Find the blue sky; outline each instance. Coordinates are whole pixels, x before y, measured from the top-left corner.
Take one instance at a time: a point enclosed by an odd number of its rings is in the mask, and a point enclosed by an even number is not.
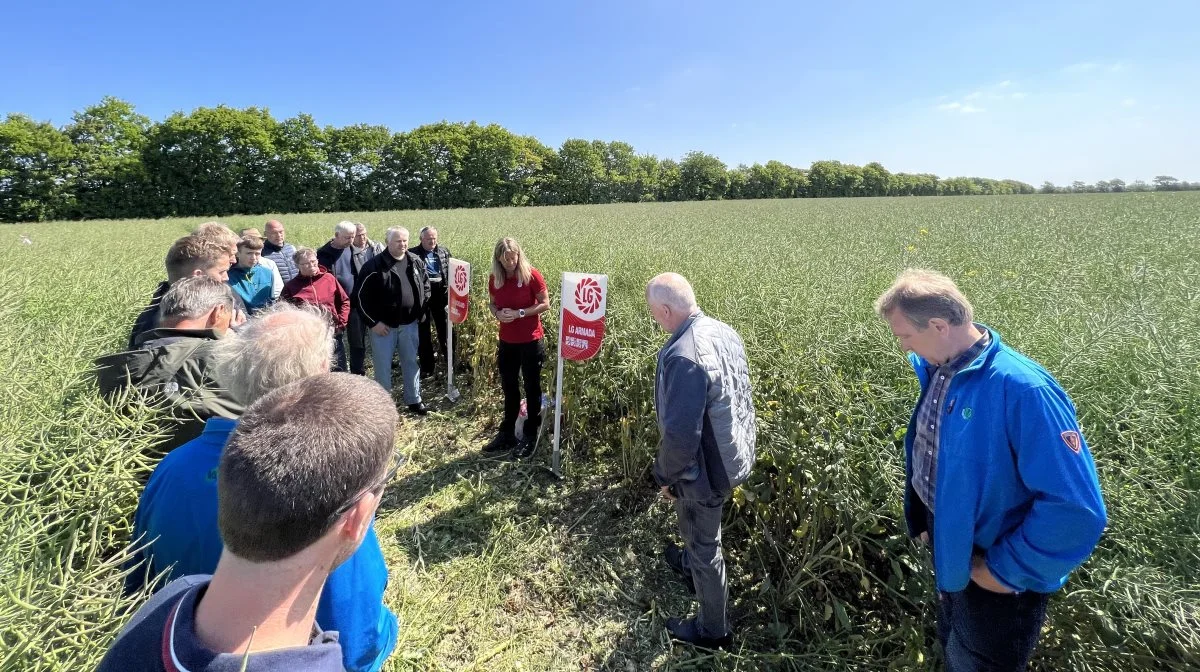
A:
[[[778,159],[801,167],[821,158],[862,164],[876,159],[893,171],[1017,178],[1031,183],[1118,178],[1149,180],[1160,173],[1200,181],[1200,2],[1164,0],[1140,8],[1131,2],[852,2],[837,3],[668,1],[428,2],[96,2],[45,0],[7,6],[0,32],[0,113],[21,112],[59,124],[106,94],[125,98],[154,120],[178,110],[220,104],[268,107],[278,119],[307,111],[321,124],[373,123],[401,131],[437,120],[494,122],[555,147],[570,137],[629,141],[638,151],[677,158],[694,148],[715,154],[730,165]]]

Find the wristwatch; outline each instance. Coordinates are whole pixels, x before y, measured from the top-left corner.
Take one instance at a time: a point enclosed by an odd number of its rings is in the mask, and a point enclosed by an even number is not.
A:
[[[519,309],[518,312],[519,317],[521,318],[525,317],[525,309]]]

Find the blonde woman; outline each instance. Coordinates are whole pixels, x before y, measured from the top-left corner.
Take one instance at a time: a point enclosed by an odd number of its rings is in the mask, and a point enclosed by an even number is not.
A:
[[[541,273],[531,266],[520,245],[513,238],[502,238],[495,247],[488,287],[490,296],[489,311],[499,323],[499,338],[497,362],[504,396],[504,415],[497,436],[483,448],[485,452],[511,451],[516,460],[532,455],[541,421],[541,370],[545,359],[544,332],[539,316],[550,308],[547,286]],[[520,410],[522,376],[528,416],[523,428],[523,438],[518,442],[515,436],[515,426]]]

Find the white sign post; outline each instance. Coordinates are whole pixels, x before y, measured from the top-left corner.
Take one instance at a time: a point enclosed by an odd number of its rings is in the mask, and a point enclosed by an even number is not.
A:
[[[563,363],[565,359],[580,361],[589,359],[598,353],[604,337],[607,290],[607,276],[598,274],[564,273],[562,277],[562,287],[559,324],[558,357],[556,372],[556,385],[552,470],[555,475],[561,477],[561,448],[560,444],[563,378]]]
[[[453,346],[454,341],[453,332],[453,324],[460,324],[466,320],[469,308],[470,264],[460,260],[451,258],[449,262],[450,284],[448,292],[446,344],[447,352],[447,389],[446,396],[449,401],[454,402],[460,398],[460,394],[453,384],[454,363]]]

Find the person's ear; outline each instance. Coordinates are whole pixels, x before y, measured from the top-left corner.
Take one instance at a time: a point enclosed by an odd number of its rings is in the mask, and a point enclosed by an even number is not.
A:
[[[942,318],[931,318],[928,322],[928,327],[932,328],[940,335],[945,335],[949,330],[950,326],[949,322]]]
[[[206,320],[206,326],[210,328],[219,327],[227,328],[232,318],[232,311],[226,304],[217,304],[208,314]]]
[[[337,528],[339,536],[349,541],[359,543],[365,536],[380,502],[380,493],[368,492],[361,497],[342,517],[337,524]]]

